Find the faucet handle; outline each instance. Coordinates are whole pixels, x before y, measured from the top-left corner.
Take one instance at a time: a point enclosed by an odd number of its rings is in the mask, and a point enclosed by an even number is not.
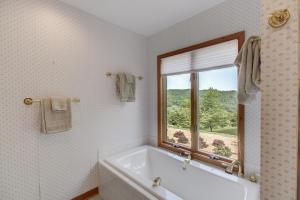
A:
[[[234,161],[235,165],[240,165],[241,164],[239,160],[236,160]]]
[[[188,156],[186,157],[191,156],[191,153],[186,151],[185,151],[184,151],[179,154],[182,156]]]
[[[192,156],[190,152],[187,157],[187,159],[191,160],[192,158]]]

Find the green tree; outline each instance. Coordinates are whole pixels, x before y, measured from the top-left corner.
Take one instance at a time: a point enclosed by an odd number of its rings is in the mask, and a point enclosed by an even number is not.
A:
[[[178,107],[171,107],[173,108],[168,108],[168,114],[167,112],[168,118],[167,116],[168,121],[168,125],[175,126],[173,127],[180,128],[190,128],[191,125],[190,120],[191,122],[190,109],[186,108]]]
[[[212,132],[214,128],[219,127],[224,127],[229,125],[230,123],[230,115],[224,108],[220,100],[220,94],[218,90],[211,88],[210,87],[204,95],[202,101],[200,105],[200,124],[205,128],[209,128],[211,132]]]

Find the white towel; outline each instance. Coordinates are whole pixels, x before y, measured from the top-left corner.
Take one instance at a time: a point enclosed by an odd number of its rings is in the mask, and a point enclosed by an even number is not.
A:
[[[66,111],[67,109],[67,98],[57,97],[53,98],[51,98],[51,106],[53,111]]]
[[[67,97],[66,103],[67,101],[67,109],[64,111],[57,112],[52,110],[51,99],[52,98],[43,98],[41,101],[41,132],[46,134],[63,132],[66,131],[71,130],[72,126],[71,104],[71,99]]]
[[[260,88],[261,76],[260,78],[261,70],[261,58],[260,54],[261,46],[261,39],[257,36],[251,36],[243,46],[238,55],[235,61],[235,65],[239,66],[238,83],[239,83],[238,88],[238,99],[240,104],[248,104],[256,98],[256,94]]]
[[[116,88],[117,94],[120,99],[121,102],[134,102],[135,100],[135,95],[136,85],[135,76],[130,74],[122,73],[116,75]]]

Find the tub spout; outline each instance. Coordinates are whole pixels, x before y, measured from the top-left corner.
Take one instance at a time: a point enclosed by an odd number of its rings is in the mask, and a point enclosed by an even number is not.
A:
[[[183,168],[182,166],[183,170],[186,170],[188,164],[190,164],[191,160],[191,154],[189,153],[188,152],[187,157],[183,162]]]
[[[155,178],[153,182],[152,187],[157,187],[161,185],[161,179],[162,178],[159,177]]]
[[[239,161],[237,160],[235,160],[225,168],[225,172],[229,174],[233,174],[234,167],[237,166],[239,170],[238,171],[238,176],[241,177],[243,176],[242,171],[241,165]]]

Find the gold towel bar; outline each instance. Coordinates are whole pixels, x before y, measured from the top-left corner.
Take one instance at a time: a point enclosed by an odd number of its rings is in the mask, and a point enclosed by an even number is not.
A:
[[[106,72],[106,76],[109,77],[113,77],[111,76],[116,75],[110,72]],[[141,76],[137,76],[135,77],[139,80],[143,80],[143,77]]]
[[[39,99],[33,99],[29,97],[28,97],[23,100],[24,104],[28,105],[32,105],[34,103],[42,101]],[[80,101],[80,98],[72,98],[72,102],[77,103],[81,102]]]

